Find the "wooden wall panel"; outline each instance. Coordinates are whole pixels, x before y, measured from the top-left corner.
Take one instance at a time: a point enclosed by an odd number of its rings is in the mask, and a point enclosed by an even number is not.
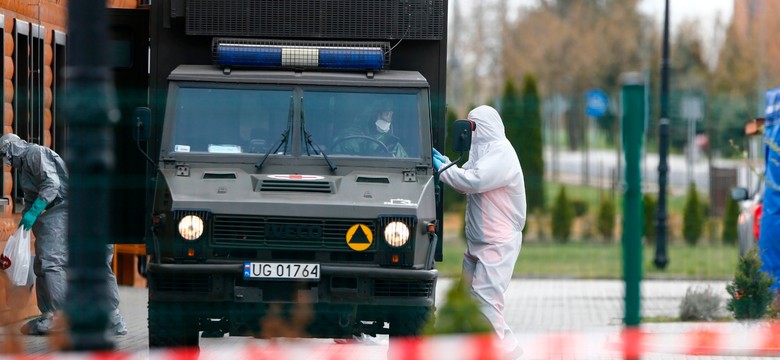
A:
[[[34,24],[39,24],[45,26],[44,49],[43,54],[45,66],[43,70],[44,82],[44,145],[51,146],[51,136],[52,116],[51,112],[53,76],[51,66],[53,61],[52,42],[52,29],[66,32],[67,22],[67,0],[43,0],[39,2],[24,0],[0,0],[0,13],[4,14],[5,19],[3,59],[4,69],[3,74],[4,98],[3,133],[13,132],[13,110],[12,103],[14,96],[14,89],[12,80],[14,72],[18,67],[13,62],[14,43],[12,35],[15,18]],[[22,318],[38,314],[35,298],[34,294],[28,290],[9,287],[7,282],[0,278],[0,324],[16,321]],[[20,215],[13,213],[11,206],[5,206],[0,212],[0,249],[4,246],[8,237],[16,229]],[[13,184],[10,169],[3,167],[2,171],[3,181],[3,197],[13,203],[10,196]]]
[[[51,146],[52,110],[52,90],[53,76],[51,67],[53,62],[52,39],[52,30],[67,32],[67,0],[40,0],[40,8],[37,1],[21,0],[0,0],[0,11],[5,17],[3,60],[4,68],[3,75],[4,99],[3,133],[13,132],[13,106],[14,88],[11,80],[16,67],[12,58],[14,50],[13,34],[14,19],[24,20],[32,24],[41,24],[46,28],[44,54],[44,145]],[[38,314],[34,293],[27,290],[7,287],[7,283],[0,275],[0,325]],[[14,214],[10,206],[6,206],[0,212],[0,249],[3,248],[8,237],[16,229],[19,219],[19,214]],[[3,181],[3,197],[11,202],[12,178],[9,168],[2,167]],[[106,0],[106,6],[113,8],[136,8],[139,0]]]
[[[12,106],[10,102],[5,102],[4,105],[4,118],[3,125],[8,127],[12,126],[13,122],[13,117],[14,111]]]

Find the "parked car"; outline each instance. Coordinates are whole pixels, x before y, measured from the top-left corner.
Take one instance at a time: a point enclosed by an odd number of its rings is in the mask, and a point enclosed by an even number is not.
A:
[[[740,213],[738,219],[738,235],[739,253],[741,257],[747,252],[756,247],[759,236],[760,225],[762,209],[762,200],[764,193],[764,184],[763,179],[761,179],[752,194],[747,188],[741,187],[736,187],[732,189],[731,194],[733,200],[737,201],[740,207]]]

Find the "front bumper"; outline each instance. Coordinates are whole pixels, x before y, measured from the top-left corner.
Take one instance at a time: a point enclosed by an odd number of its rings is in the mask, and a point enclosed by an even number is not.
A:
[[[325,265],[320,266],[320,280],[248,280],[243,278],[243,263],[223,264],[154,264],[148,264],[149,288],[149,299],[157,301],[225,302],[246,303],[292,303],[303,297],[314,303],[362,305],[434,306],[435,285],[438,275],[438,270],[423,270]]]

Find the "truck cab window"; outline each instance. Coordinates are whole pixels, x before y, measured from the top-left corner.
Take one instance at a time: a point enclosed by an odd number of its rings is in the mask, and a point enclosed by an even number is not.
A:
[[[335,91],[315,90],[304,91],[304,114],[307,127],[313,138],[328,155],[339,156],[371,157],[414,158],[420,157],[420,126],[418,96],[413,92],[390,93],[386,92],[371,92],[361,88],[361,91],[350,92],[342,90]]]
[[[251,89],[183,87],[178,90],[178,98],[176,102],[175,126],[173,144],[173,151],[178,152],[241,153],[264,153],[287,127],[292,90],[271,90]]]

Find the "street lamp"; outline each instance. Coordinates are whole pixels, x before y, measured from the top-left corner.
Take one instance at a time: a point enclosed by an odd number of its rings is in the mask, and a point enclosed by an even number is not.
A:
[[[656,238],[655,242],[656,248],[654,259],[654,264],[658,269],[663,269],[668,265],[667,248],[667,199],[666,195],[668,168],[669,126],[668,112],[669,98],[669,0],[665,0],[665,4],[663,36],[661,70],[661,103],[659,127],[659,153],[658,178],[659,188],[658,201],[656,211]]]

